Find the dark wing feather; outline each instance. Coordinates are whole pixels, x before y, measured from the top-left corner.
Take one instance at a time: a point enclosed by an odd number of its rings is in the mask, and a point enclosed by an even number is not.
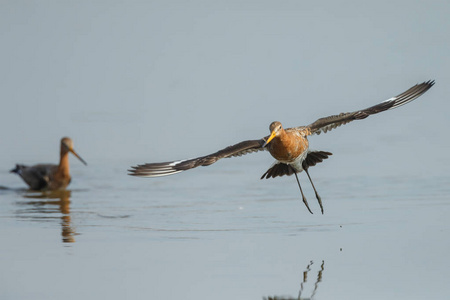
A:
[[[244,141],[234,145],[227,147],[212,154],[192,159],[158,163],[150,163],[131,167],[129,175],[145,177],[156,177],[170,175],[201,166],[207,166],[212,164],[222,158],[241,156],[250,153],[265,150],[267,149],[263,147],[265,140],[262,139],[258,140],[252,140]]]
[[[304,170],[306,170],[310,167],[314,166],[318,163],[322,162],[325,158],[326,159],[333,154],[331,152],[321,151],[310,151],[305,159],[302,163],[302,166]]]
[[[276,163],[271,167],[262,175],[260,179],[262,179],[267,178],[265,179],[274,178],[280,176],[280,177],[285,175],[289,176],[293,174],[294,174],[294,170],[290,165],[283,163],[280,162]]]
[[[346,113],[342,113],[338,115],[334,115],[327,117],[321,118],[306,127],[310,129],[310,134],[315,134],[326,133],[326,132],[355,120],[365,119],[370,115],[374,114],[401,106],[414,100],[423,94],[434,85],[434,81],[431,80],[414,86],[402,93],[371,107],[353,112]]]
[[[10,170],[11,173],[15,173],[19,175],[29,186],[33,190],[41,190],[47,188],[49,184],[52,171],[58,166],[51,164],[41,164],[32,166],[28,166],[22,165],[17,164],[15,169]]]
[[[261,178],[262,179],[267,178],[265,179],[274,178],[280,175],[280,177],[285,175],[289,176],[294,174],[294,170],[290,165],[283,163],[279,162],[275,164],[264,173]],[[309,167],[314,166],[318,163],[322,162],[323,160],[328,158],[332,153],[324,151],[309,151],[305,159],[302,163],[303,170],[307,170]]]

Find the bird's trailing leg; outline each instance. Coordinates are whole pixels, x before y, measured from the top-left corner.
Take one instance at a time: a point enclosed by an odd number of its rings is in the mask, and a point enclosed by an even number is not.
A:
[[[306,167],[305,171],[310,181],[315,193],[317,199],[321,209],[322,215],[324,212],[324,211],[322,203],[321,198],[316,190],[316,189],[312,181],[307,168]]]
[[[313,213],[310,208],[302,190],[297,174],[297,172],[291,167],[293,169],[294,173],[295,176],[301,193],[303,201],[308,210],[312,215]]]

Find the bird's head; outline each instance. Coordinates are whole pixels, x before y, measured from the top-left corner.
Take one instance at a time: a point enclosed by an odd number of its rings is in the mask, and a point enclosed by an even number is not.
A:
[[[73,147],[73,142],[69,137],[65,137],[61,139],[61,153],[65,153],[70,152],[80,160],[83,164],[87,165],[87,164],[75,151]]]
[[[281,123],[277,121],[275,121],[270,124],[269,129],[271,133],[267,140],[265,142],[263,146],[264,147],[272,141],[275,137],[280,135],[280,133],[284,130]]]

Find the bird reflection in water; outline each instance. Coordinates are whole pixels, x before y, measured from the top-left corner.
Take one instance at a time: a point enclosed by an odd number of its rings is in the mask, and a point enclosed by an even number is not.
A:
[[[318,272],[314,287],[310,297],[306,297],[302,298],[302,294],[304,290],[306,282],[307,282],[308,278],[308,274],[311,270],[311,268],[314,263],[315,262],[311,261],[310,262],[307,266],[305,271],[303,273],[303,280],[300,285],[300,290],[297,298],[293,297],[277,296],[273,296],[265,297],[262,299],[267,300],[310,300],[314,299],[316,293],[318,289],[319,284],[322,280],[322,277],[324,269],[324,261],[322,261],[322,263]]]
[[[75,242],[74,236],[78,235],[72,225],[70,210],[70,204],[71,190],[56,190],[58,191],[34,192],[28,193],[24,195],[24,198],[29,199],[33,199],[32,201],[22,202],[20,204],[30,206],[19,211],[20,216],[21,218],[30,219],[34,221],[45,222],[50,219],[54,219],[51,214],[60,213],[61,215],[61,229],[62,241],[65,243],[71,243]]]

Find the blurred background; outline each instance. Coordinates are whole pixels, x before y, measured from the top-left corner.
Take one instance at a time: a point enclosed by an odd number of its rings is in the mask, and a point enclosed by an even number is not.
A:
[[[448,135],[441,132],[450,126],[446,96],[449,92],[450,40],[448,36],[450,4],[446,1],[339,1],[113,1],[42,1],[6,1],[1,4],[0,94],[2,103],[0,114],[0,165],[6,171],[16,163],[57,162],[60,137],[67,135],[74,139],[76,150],[92,165],[110,163],[125,169],[131,164],[193,157],[210,153],[241,140],[259,138],[268,134],[268,125],[276,119],[287,127],[305,125],[323,116],[364,108],[398,94],[417,83],[435,78],[437,84],[425,95],[412,104],[339,129],[323,137],[312,138],[311,147],[336,153],[332,160],[336,168],[352,168],[368,161],[377,162],[371,168],[417,172],[428,170],[442,171],[447,168]],[[376,143],[382,143],[371,159],[365,154],[361,160],[351,162],[356,153],[374,148]],[[425,165],[419,159],[430,150]],[[396,162],[394,168],[389,168],[394,158]],[[9,183],[2,173],[0,180]]]

